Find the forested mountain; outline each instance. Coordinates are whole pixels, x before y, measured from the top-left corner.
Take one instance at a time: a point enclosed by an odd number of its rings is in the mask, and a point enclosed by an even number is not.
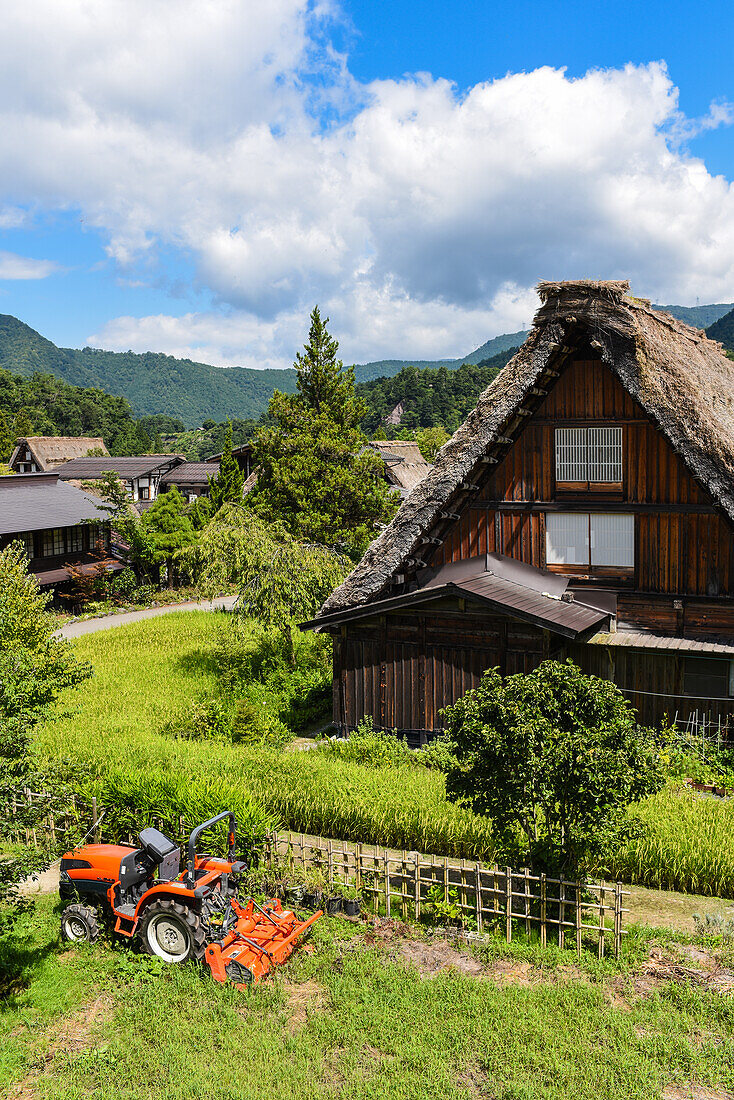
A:
[[[294,370],[260,370],[243,367],[221,368],[159,353],[118,353],[89,348],[78,350],[58,347],[24,323],[9,315],[0,315],[0,367],[27,378],[38,372],[52,375],[76,386],[100,391],[126,398],[134,416],[158,416],[158,426],[143,428],[149,434],[175,432],[177,427],[172,421],[180,420],[188,428],[197,428],[207,419],[220,425],[227,417],[246,422],[256,420],[266,409],[274,388],[293,393],[296,379]],[[463,357],[438,361],[383,360],[355,366],[355,377],[358,384],[397,376],[407,368],[455,371],[465,363],[477,365],[490,361],[523,342],[528,333],[521,331],[496,337]],[[727,313],[731,306],[721,304],[692,307],[657,306],[694,325],[710,324]],[[202,445],[191,442],[192,449],[204,449]]]
[[[450,370],[455,370],[464,364],[478,365],[510,349],[516,348],[522,344],[528,335],[527,330],[514,333],[500,335],[488,341],[475,350],[460,358],[434,361],[408,360],[382,360],[355,366],[355,378],[357,382],[368,382],[376,379],[393,377],[406,368],[411,367],[421,370],[429,368],[434,369],[445,367]]]
[[[707,335],[713,339],[721,342],[728,351],[734,353],[734,309],[731,310],[706,329]]]
[[[704,329],[710,326],[734,307],[734,303],[727,304],[709,304],[690,307],[671,305],[653,305],[653,309],[669,313],[678,319],[696,328]]]
[[[48,374],[37,374],[24,378],[0,368],[0,462],[7,461],[18,436],[37,435],[102,436],[110,453],[118,455],[147,453],[151,449],[159,428],[155,425],[156,418],[147,418],[147,430],[133,418],[129,404],[124,398],[108,394],[98,389],[73,386]]]
[[[181,418],[187,426],[195,427],[210,417],[223,421],[227,416],[256,417],[265,409],[275,387],[288,393],[295,390],[295,372],[291,370],[260,370],[244,368],[219,368],[158,353],[118,353],[89,348],[78,350],[59,348],[22,322],[9,315],[0,315],[0,366],[29,378],[34,371],[48,372],[78,386],[99,388],[126,398],[136,414],[167,414]]]
[[[362,426],[369,435],[399,406],[399,412],[395,418],[401,429],[442,425],[452,434],[473,409],[479,395],[497,375],[516,349],[509,349],[484,361],[482,365],[465,364],[451,371],[445,366],[420,370],[413,366],[404,367],[395,377],[379,379],[357,385],[357,392],[368,402],[369,412]]]

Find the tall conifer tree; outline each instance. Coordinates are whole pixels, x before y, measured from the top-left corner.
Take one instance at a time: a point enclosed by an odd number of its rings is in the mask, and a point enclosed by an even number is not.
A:
[[[215,478],[209,478],[209,484],[212,514],[216,513],[224,503],[236,503],[242,500],[244,475],[232,453],[232,426],[228,419],[225,434],[225,439],[218,473]]]

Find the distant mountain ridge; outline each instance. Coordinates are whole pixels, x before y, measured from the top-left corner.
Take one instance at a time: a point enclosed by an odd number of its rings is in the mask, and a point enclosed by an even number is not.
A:
[[[113,352],[90,348],[78,349],[60,348],[14,316],[0,314],[0,367],[27,378],[35,372],[46,373],[77,386],[95,388],[127,399],[137,416],[163,414],[180,417],[189,428],[199,426],[206,420],[222,421],[227,418],[256,419],[266,409],[274,389],[294,393],[296,381],[295,371],[237,367],[221,368],[160,353]],[[496,336],[461,358],[434,361],[412,360],[385,360],[355,365],[355,377],[358,383],[393,377],[406,367],[458,369],[462,364],[482,365],[524,342],[529,333],[522,331]],[[674,306],[655,306],[696,327],[715,326],[732,311],[732,304],[709,304],[694,307]],[[734,331],[725,337],[712,331],[714,338],[734,343]],[[724,328],[734,330],[733,318]]]

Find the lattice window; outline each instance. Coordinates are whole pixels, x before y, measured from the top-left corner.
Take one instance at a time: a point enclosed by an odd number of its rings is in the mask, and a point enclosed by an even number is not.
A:
[[[589,561],[589,515],[581,513],[548,513],[546,519],[547,565],[587,565]]]
[[[622,480],[622,427],[583,427],[579,428],[557,428],[555,434],[556,470],[556,483],[577,484],[620,484]]]
[[[69,552],[80,552],[83,548],[83,529],[79,526],[71,528],[68,533],[68,548]]]
[[[43,531],[43,556],[58,556],[65,553],[65,532],[63,528]]]

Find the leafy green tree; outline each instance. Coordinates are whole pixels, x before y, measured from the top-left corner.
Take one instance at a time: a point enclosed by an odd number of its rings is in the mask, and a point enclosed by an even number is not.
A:
[[[480,685],[444,711],[447,743],[455,759],[447,774],[447,793],[467,802],[476,812],[489,815],[498,834],[511,849],[520,841],[520,857],[546,870],[581,874],[623,839],[627,829],[626,807],[662,787],[663,779],[659,736],[637,725],[633,711],[614,683],[584,674],[571,662],[546,661],[531,673],[501,677],[495,668],[484,673]]]
[[[202,531],[198,543],[182,554],[188,573],[194,577],[204,597],[211,599],[216,593],[234,585],[240,592],[239,609],[282,634],[291,661],[293,656],[292,624],[312,617],[337,584],[343,580],[352,565],[347,558],[323,546],[299,541],[280,528],[269,525],[243,506],[225,505]]]
[[[421,453],[427,462],[433,463],[438,452],[450,437],[444,428],[440,424],[432,427],[416,430],[415,437]]]
[[[9,423],[4,411],[0,408],[0,462],[7,462],[9,459],[14,449],[16,436]]]
[[[197,536],[190,518],[186,513],[187,505],[178,488],[174,486],[168,491],[158,495],[151,507],[142,515],[141,526],[151,543],[150,562],[160,572],[162,566],[166,567],[169,586],[173,583],[176,559],[181,551],[195,543]]]
[[[190,503],[187,513],[195,531],[200,531],[208,522],[212,515],[212,509],[210,500],[204,496],[200,496]]]
[[[115,471],[106,471],[96,480],[84,484],[84,488],[100,498],[100,508],[108,514],[112,528],[120,540],[128,546],[128,559],[133,567],[144,576],[149,577],[155,553],[155,547],[151,533],[142,525],[141,518],[134,505],[131,497]]]
[[[344,371],[341,362],[336,360],[337,342],[330,337],[316,307],[312,313],[309,343],[296,359],[297,393],[291,396],[276,391],[269,405],[269,422],[255,436],[255,454],[258,465],[258,483],[247,498],[247,505],[269,523],[281,523],[297,540],[340,548],[357,558],[374,537],[378,523],[390,520],[400,499],[385,484],[381,457],[366,447],[366,438],[358,426],[365,410],[364,402],[355,395],[353,370]]]
[[[0,552],[0,826],[13,820],[16,824],[32,829],[59,793],[58,789],[47,791],[47,780],[31,746],[31,734],[35,725],[49,714],[52,703],[63,688],[81,682],[91,674],[91,668],[76,661],[68,642],[53,637],[55,625],[46,611],[50,596],[40,592],[36,578],[27,572],[27,561],[22,544],[14,542]],[[0,931],[5,931],[20,907],[17,885],[26,876],[42,868],[49,860],[49,854],[30,847],[0,860]],[[28,789],[47,797],[30,804],[23,794]]]
[[[244,479],[244,475],[232,453],[232,426],[228,420],[225,435],[225,439],[218,472],[215,478],[209,478],[209,487],[212,512],[216,513],[224,503],[234,503],[242,500]]]

